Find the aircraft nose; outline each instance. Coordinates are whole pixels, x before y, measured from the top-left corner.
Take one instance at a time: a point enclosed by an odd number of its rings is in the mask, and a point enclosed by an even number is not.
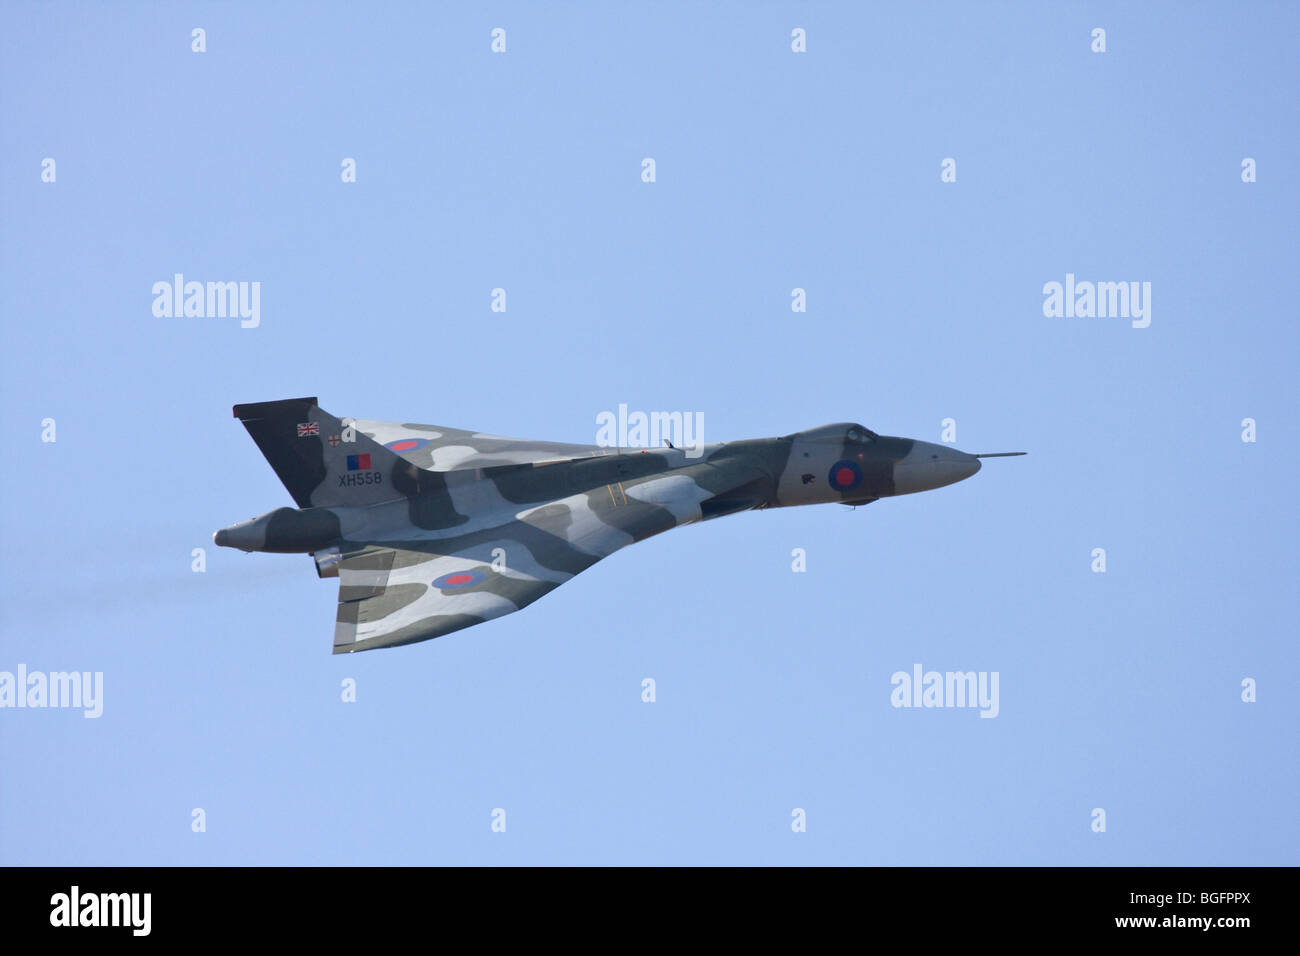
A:
[[[229,546],[229,534],[227,530],[223,529],[214,532],[213,537],[214,545],[225,547]]]
[[[981,468],[981,461],[972,455],[953,449],[949,449],[950,457],[944,462],[943,466],[951,477],[951,482],[961,481],[977,473]]]
[[[910,452],[894,466],[895,494],[905,494],[934,489],[964,480],[980,470],[982,464],[978,458],[945,445],[917,441]]]

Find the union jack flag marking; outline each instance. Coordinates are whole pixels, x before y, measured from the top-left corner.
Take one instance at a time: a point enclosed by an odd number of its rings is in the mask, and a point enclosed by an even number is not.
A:
[[[313,436],[319,436],[320,432],[318,422],[297,423],[297,437],[301,438]]]

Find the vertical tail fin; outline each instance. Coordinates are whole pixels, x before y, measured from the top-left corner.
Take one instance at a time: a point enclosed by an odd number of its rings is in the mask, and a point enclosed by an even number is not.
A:
[[[321,409],[313,397],[237,405],[232,409],[300,508],[331,506],[363,506],[403,496],[403,488],[411,483],[409,472],[417,469],[400,457]]]

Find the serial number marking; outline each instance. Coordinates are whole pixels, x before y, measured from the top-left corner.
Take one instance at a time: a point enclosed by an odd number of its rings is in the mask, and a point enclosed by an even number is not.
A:
[[[383,476],[380,472],[367,471],[338,475],[338,487],[349,487],[374,484],[382,484]]]

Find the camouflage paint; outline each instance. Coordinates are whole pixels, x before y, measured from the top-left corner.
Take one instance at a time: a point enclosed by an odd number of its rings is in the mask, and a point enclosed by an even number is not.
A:
[[[853,505],[950,484],[978,471],[979,460],[946,446],[878,435],[853,422],[828,425],[782,437],[709,444],[693,458],[683,449],[632,449],[518,440],[439,426],[338,419],[321,410],[315,397],[234,406],[234,410],[299,507],[283,508],[215,532],[214,543],[247,551],[314,554],[319,574],[341,580],[333,652],[341,653],[407,644],[434,638],[521,609],[616,550],[676,527],[746,510],[835,502]]]

